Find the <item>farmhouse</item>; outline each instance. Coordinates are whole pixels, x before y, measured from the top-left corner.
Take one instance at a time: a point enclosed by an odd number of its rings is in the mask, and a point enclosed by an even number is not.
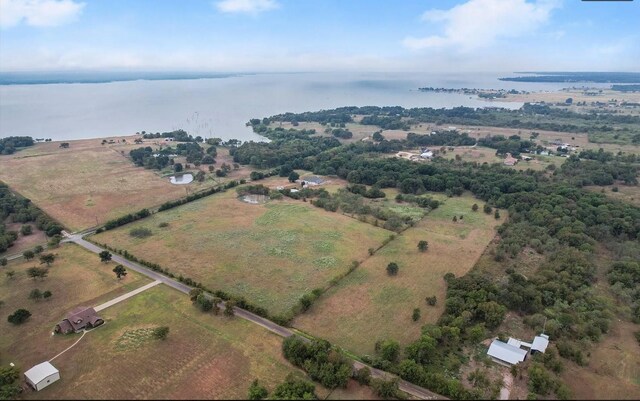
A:
[[[420,155],[421,158],[425,159],[429,159],[433,157],[433,152],[427,149],[422,153]]]
[[[37,365],[28,370],[24,374],[27,383],[37,391],[41,390],[60,379],[60,375],[58,370],[49,362],[44,362]]]
[[[488,351],[488,355],[496,362],[505,365],[515,365],[525,360],[528,352],[517,346],[505,343],[496,339],[491,344]]]
[[[508,154],[507,152],[506,157],[504,160],[504,165],[509,166],[514,166],[517,162],[518,160],[513,157],[512,156],[509,152]]]
[[[94,309],[90,307],[78,307],[69,313],[65,319],[55,326],[55,333],[67,334],[77,332],[78,332],[84,329],[90,329],[102,325],[105,321],[100,317],[99,317]]]
[[[302,185],[303,189],[304,188],[311,186],[316,186],[321,184],[324,182],[320,177],[314,176],[308,176],[310,177],[306,177],[303,179],[299,180]]]

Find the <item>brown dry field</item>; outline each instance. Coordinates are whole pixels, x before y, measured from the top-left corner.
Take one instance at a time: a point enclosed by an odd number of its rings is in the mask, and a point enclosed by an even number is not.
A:
[[[311,309],[294,320],[293,325],[311,334],[328,340],[358,354],[372,354],[375,341],[379,339],[394,339],[405,345],[417,338],[423,325],[437,320],[443,311],[446,287],[442,277],[450,271],[457,276],[463,275],[472,268],[495,234],[495,228],[504,221],[504,210],[502,219],[496,221],[492,215],[471,211],[472,204],[477,203],[482,211],[483,203],[468,195],[461,197],[447,198],[439,194],[432,194],[433,198],[445,200],[444,204],[429,214],[413,228],[409,228],[367,260],[357,269],[322,296]],[[388,277],[385,267],[391,262],[398,262],[400,272],[394,277]],[[423,254],[417,250],[417,242],[423,239],[429,241],[429,250]],[[411,320],[412,310],[417,307],[421,309],[422,316],[417,323]],[[438,304],[433,307],[426,304],[425,297],[433,295],[437,296]],[[456,223],[451,222],[454,215],[465,217]]]
[[[151,281],[130,270],[123,280],[118,280],[112,270],[116,263],[101,263],[97,256],[73,244],[64,244],[57,248],[47,251],[56,254],[57,258],[49,269],[48,278],[34,280],[27,277],[26,270],[30,267],[40,265],[37,260],[26,261],[22,260],[12,261],[5,267],[0,268],[0,299],[4,301],[0,323],[0,365],[4,366],[12,361],[25,370],[36,364],[49,359],[73,343],[74,337],[51,336],[52,329],[69,311],[78,306],[95,306],[148,283]],[[7,322],[6,316],[19,308],[25,308],[33,314],[23,325],[15,326]],[[43,291],[50,290],[53,295],[47,300],[36,301],[28,299],[30,291],[36,288]],[[13,280],[6,277],[5,272],[11,270],[16,271]]]
[[[20,233],[20,229],[23,224],[21,223],[7,223],[6,227],[7,231],[14,231],[18,232],[18,238],[9,249],[3,253],[0,253],[0,258],[9,255],[20,254],[24,251],[31,249],[38,245],[46,246],[47,242],[46,234],[42,231],[37,229],[36,225],[33,223],[25,223],[32,226],[32,234],[25,236]]]
[[[640,330],[640,326],[627,322],[615,319],[608,334],[604,336],[602,341],[593,347],[588,367],[581,367],[569,362],[564,362],[567,368],[562,375],[563,380],[568,384],[575,399],[640,399],[640,347],[632,332]]]
[[[8,156],[0,156],[0,179],[22,195],[30,199],[52,217],[72,230],[80,230],[146,207],[151,207],[185,195],[185,189],[172,184],[152,171],[137,167],[122,152],[127,155],[129,150],[141,146],[131,144],[133,137],[127,137],[129,144],[100,145],[102,139],[70,141],[70,149],[59,149],[59,142],[39,143],[32,147]]]
[[[598,186],[589,186],[583,187],[590,191],[596,192],[603,193],[609,198],[618,200],[640,207],[640,186],[629,186],[620,184],[611,185],[602,187]],[[618,192],[613,192],[612,189],[614,186],[618,186]],[[604,188],[604,192],[602,191]]]
[[[123,227],[96,235],[95,240],[119,249],[126,249],[139,258],[160,264],[175,273],[189,277],[215,290],[220,289],[234,295],[244,296],[249,302],[264,307],[275,315],[287,313],[297,305],[300,297],[316,288],[326,287],[331,279],[347,271],[353,260],[364,260],[370,247],[376,248],[392,233],[336,213],[328,212],[304,202],[285,199],[253,205],[240,201],[234,189],[224,193],[213,195],[161,213]],[[130,230],[142,227],[149,229],[154,235],[144,239],[132,238],[129,234]],[[160,228],[159,223],[169,223],[168,227]],[[270,180],[263,180],[266,186]]]

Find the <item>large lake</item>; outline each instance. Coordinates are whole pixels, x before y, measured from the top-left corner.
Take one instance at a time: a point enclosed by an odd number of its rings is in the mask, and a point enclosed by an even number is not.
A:
[[[417,88],[422,86],[461,88],[496,88],[538,90],[556,90],[568,84],[538,84],[498,81],[498,74],[479,74],[459,75],[356,73],[300,73],[296,74],[264,74],[233,76],[223,78],[172,80],[146,80],[85,84],[0,85],[0,136],[21,135],[62,140],[128,135],[144,130],[148,132],[168,131],[180,128],[187,130],[190,134],[227,139],[260,140],[245,124],[250,118],[259,118],[285,112],[299,112],[347,106],[363,106],[367,105],[388,106],[449,108],[458,106],[519,108],[522,104],[510,102],[487,102],[466,95],[418,92]]]

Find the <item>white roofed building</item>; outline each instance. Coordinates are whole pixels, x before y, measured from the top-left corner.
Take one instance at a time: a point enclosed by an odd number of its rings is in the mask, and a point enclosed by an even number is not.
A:
[[[545,334],[539,334],[541,335],[535,337],[531,348],[532,354],[536,352],[538,352],[545,353],[547,346],[548,348],[549,340],[549,336]]]
[[[519,363],[524,361],[528,353],[528,351],[522,349],[516,346],[508,344],[498,340],[494,340],[491,344],[488,351],[488,355],[495,361],[502,364],[511,365],[515,365]]]
[[[40,391],[51,384],[60,379],[60,375],[58,370],[49,362],[43,362],[43,363],[36,365],[24,373],[25,378],[28,384],[33,387],[36,391]]]

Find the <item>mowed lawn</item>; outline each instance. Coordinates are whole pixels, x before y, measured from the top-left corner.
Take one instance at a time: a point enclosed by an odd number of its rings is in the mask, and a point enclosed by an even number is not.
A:
[[[443,311],[446,287],[443,277],[448,271],[459,277],[471,269],[495,234],[495,228],[504,221],[506,211],[500,220],[481,212],[484,203],[468,195],[460,197],[444,198],[437,194],[433,198],[442,199],[445,203],[430,213],[414,227],[408,229],[380,250],[340,283],[326,293],[307,312],[295,318],[293,325],[301,330],[330,341],[358,354],[373,354],[376,339],[394,339],[405,345],[419,337],[420,329],[424,324],[436,321]],[[387,276],[386,268],[390,262],[395,262],[400,266],[398,276]],[[430,248],[424,253],[418,251],[417,245],[420,240],[427,240]],[[437,296],[437,306],[428,306],[424,299],[429,296]],[[412,319],[413,308],[421,308],[421,317],[416,323]],[[472,212],[471,208],[474,203],[479,204],[479,212]],[[464,218],[452,223],[453,215]]]
[[[30,199],[52,217],[74,231],[94,226],[143,208],[159,205],[168,200],[175,199],[186,195],[185,188],[173,184],[151,171],[134,165],[128,157],[129,150],[145,145],[134,145],[130,137],[127,145],[123,143],[101,145],[101,139],[70,141],[70,149],[61,149],[58,142],[40,143],[12,155],[0,156],[0,179],[22,195]],[[197,184],[190,185],[191,189],[197,189]]]
[[[189,297],[163,285],[159,285],[104,310],[105,325],[90,332],[73,348],[52,362],[61,372],[61,380],[40,393],[31,392],[26,398],[44,399],[246,399],[249,385],[256,378],[271,391],[291,372],[303,377],[303,373],[287,362],[281,354],[281,338],[256,325],[237,317],[231,318],[201,312],[191,305]],[[171,329],[165,341],[152,338],[151,329],[166,325]]]
[[[354,260],[365,260],[369,248],[376,248],[393,233],[336,213],[326,212],[307,203],[283,199],[255,206],[238,200],[235,190],[220,193],[152,216],[121,228],[96,235],[92,239],[118,249],[125,249],[140,258],[157,263],[175,273],[191,278],[213,290],[223,290],[233,295],[245,297],[249,302],[266,308],[270,313],[278,315],[289,312],[298,302],[301,296],[317,288],[326,287],[333,278],[347,271]],[[135,228],[146,228],[153,232],[151,236],[141,239],[130,236],[130,231]],[[168,227],[159,227],[163,223],[167,223]]]
[[[37,260],[9,262],[7,266],[0,268],[0,298],[4,303],[0,308],[0,366],[6,366],[10,361],[25,370],[38,363],[48,360],[74,342],[74,336],[51,336],[54,326],[70,311],[78,306],[96,306],[152,281],[130,270],[127,276],[119,281],[112,271],[116,263],[101,263],[98,256],[85,250],[74,244],[65,244],[49,251],[58,256],[49,269],[47,278],[33,280],[27,276],[26,271],[29,267],[40,265]],[[26,322],[18,326],[14,326],[7,321],[7,316],[20,308],[28,309],[32,315]],[[47,300],[34,301],[28,298],[30,292],[36,288],[42,291],[50,290],[53,295]],[[15,271],[14,277],[10,278],[4,273],[8,271]]]

